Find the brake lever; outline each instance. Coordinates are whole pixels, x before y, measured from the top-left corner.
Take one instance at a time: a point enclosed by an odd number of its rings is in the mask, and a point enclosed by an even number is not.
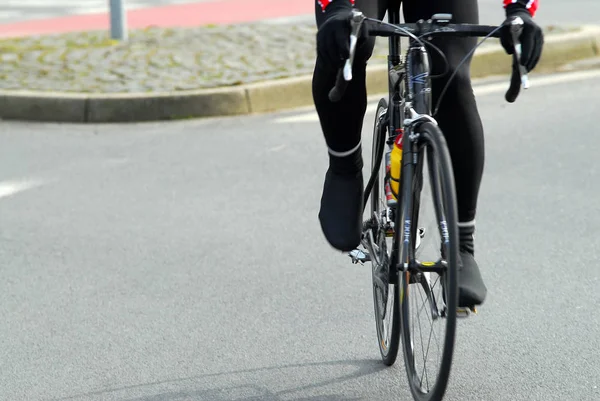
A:
[[[350,46],[349,58],[347,59],[345,63],[343,72],[345,81],[349,81],[352,80],[352,68],[354,60],[356,48],[358,40],[363,24],[363,22],[366,18],[362,12],[353,9],[352,12],[351,23]]]
[[[351,27],[350,42],[349,57],[342,68],[338,72],[334,86],[330,91],[328,96],[331,102],[338,102],[342,97],[346,89],[348,82],[352,80],[352,68],[357,44],[363,23],[366,18],[363,13],[353,8],[350,21]]]
[[[522,18],[517,16],[513,18],[510,24],[510,30],[513,41],[516,60],[520,74],[521,84],[524,89],[528,89],[530,85],[527,71],[525,67],[520,62],[522,54],[522,46],[520,42],[519,38],[523,30],[524,22]]]

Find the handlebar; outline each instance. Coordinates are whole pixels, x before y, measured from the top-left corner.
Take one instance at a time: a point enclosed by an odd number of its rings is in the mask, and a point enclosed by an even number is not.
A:
[[[350,21],[351,26],[350,43],[350,54],[344,65],[338,72],[335,85],[329,92],[329,100],[337,103],[343,95],[352,76],[352,69],[358,38],[363,27],[366,23],[368,35],[387,37],[392,36],[413,37],[426,36],[430,37],[439,36],[486,37],[501,37],[501,31],[498,26],[493,26],[469,24],[450,24],[451,15],[445,14],[434,15],[433,20],[414,23],[396,24],[390,24],[374,19],[367,19],[360,11],[353,9]],[[514,45],[512,73],[510,86],[505,95],[505,99],[512,104],[519,95],[521,86],[525,89],[529,89],[529,81],[526,69],[520,63],[522,49],[519,39],[524,23],[520,17],[514,17],[508,22]]]

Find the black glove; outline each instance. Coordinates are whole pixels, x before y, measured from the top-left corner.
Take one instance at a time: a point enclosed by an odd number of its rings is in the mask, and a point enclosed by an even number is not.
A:
[[[522,46],[522,53],[520,63],[526,68],[528,72],[534,69],[540,59],[544,42],[544,38],[542,30],[533,20],[532,16],[526,8],[517,3],[511,5],[506,8],[506,12],[507,20],[518,15],[524,21],[523,30],[519,38]],[[502,28],[501,43],[507,53],[512,55],[514,52],[514,45],[510,30],[510,26],[508,24]]]
[[[350,37],[351,29],[352,6],[349,0],[337,0],[329,4],[325,10],[325,22],[322,24],[317,33],[317,50],[318,56],[324,60],[324,62],[334,69],[341,67],[345,60],[349,58]]]

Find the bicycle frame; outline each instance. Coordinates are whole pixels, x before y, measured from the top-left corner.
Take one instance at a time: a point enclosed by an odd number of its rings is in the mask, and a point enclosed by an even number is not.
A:
[[[402,176],[398,196],[399,203],[394,213],[395,232],[393,241],[391,266],[397,266],[397,269],[390,269],[390,283],[397,283],[397,272],[407,269],[412,253],[414,236],[411,235],[412,225],[411,219],[413,208],[412,202],[400,203],[404,190],[412,188],[415,170],[418,162],[418,137],[412,133],[414,123],[423,116],[431,116],[431,105],[430,68],[428,54],[423,45],[411,39],[406,54],[406,61],[402,65],[400,37],[392,35],[389,40],[388,71],[389,92],[388,108],[385,120],[380,122],[379,142],[380,146],[376,152],[377,160],[371,178],[376,177],[379,173],[379,168],[385,149],[385,143],[392,144],[398,134],[404,135]],[[400,11],[388,9],[389,23],[400,24]],[[369,189],[365,194],[365,206],[371,191]],[[386,139],[385,132],[386,126],[388,134]],[[412,119],[406,119],[407,113]]]
[[[339,101],[352,77],[352,68],[357,40],[364,22],[369,28],[369,35],[389,37],[388,72],[388,108],[379,122],[378,148],[375,153],[374,167],[364,192],[364,208],[366,206],[378,174],[384,152],[385,143],[391,144],[398,134],[403,133],[403,162],[401,174],[400,190],[397,195],[400,207],[394,208],[395,233],[391,264],[403,270],[408,269],[410,261],[414,260],[412,226],[412,201],[402,202],[405,192],[412,189],[415,167],[419,168],[419,124],[426,121],[438,125],[432,116],[432,97],[430,83],[430,69],[428,53],[424,42],[420,40],[419,35],[430,37],[437,36],[473,36],[500,37],[500,27],[472,24],[450,24],[451,14],[436,14],[428,21],[420,20],[415,23],[401,24],[399,7],[392,4],[388,9],[388,22],[367,18],[359,11],[352,12],[351,23],[350,57],[339,71],[335,85],[329,93],[329,99],[333,102]],[[514,102],[519,93],[522,84],[525,89],[529,86],[527,75],[518,61],[520,54],[519,36],[522,30],[523,22],[521,18],[515,17],[506,22],[512,34],[515,47],[513,58],[513,70],[510,86],[505,96],[507,101]],[[409,37],[409,44],[406,54],[406,60],[402,63],[400,37]],[[439,266],[418,266],[421,271],[439,271]],[[379,221],[379,216],[373,216],[369,221],[371,226]],[[463,63],[476,50],[477,46],[463,59]],[[364,245],[371,251],[371,244]],[[391,282],[395,282],[395,277],[390,277]],[[402,255],[395,261],[397,254]],[[384,135],[387,127],[388,135]],[[448,80],[452,80],[454,73]]]
[[[485,36],[499,37],[499,27],[479,25],[459,24],[450,24],[451,15],[445,14],[434,15],[431,20],[425,21],[421,20],[412,24],[400,24],[400,15],[399,8],[393,6],[388,9],[388,23],[379,22],[370,33],[376,36],[389,36],[388,73],[388,109],[384,116],[384,120],[379,122],[379,147],[376,151],[375,167],[365,189],[364,203],[365,208],[383,157],[385,143],[391,144],[398,134],[403,133],[403,163],[401,177],[400,190],[398,194],[399,204],[405,189],[411,189],[413,184],[414,168],[418,166],[418,136],[418,124],[427,121],[437,124],[432,115],[431,71],[427,49],[422,41],[417,40],[415,35],[397,26],[402,25],[416,32],[424,33],[428,36],[446,35]],[[520,51],[519,37],[523,22],[518,16],[509,22],[515,46],[513,57],[513,72],[510,86],[505,97],[510,103],[518,96],[521,83],[525,89],[529,86],[527,75],[518,62]],[[399,205],[403,210],[395,216],[396,233],[400,233],[400,238],[395,241],[393,253],[397,255],[397,245],[401,242],[404,246],[402,252],[402,269],[407,269],[409,261],[408,250],[412,249],[411,223],[412,203]],[[336,86],[330,95],[331,99],[339,98],[345,87],[344,76],[351,76],[352,49],[350,59],[344,72],[339,74]],[[409,44],[406,54],[406,60],[402,63],[400,40],[401,36],[409,36]],[[360,27],[365,18],[360,13],[353,22],[355,27]],[[385,137],[385,128],[388,128],[388,138]],[[402,221],[398,220],[401,216],[408,216]],[[355,38],[359,30],[352,32]],[[378,23],[377,19],[369,21]]]

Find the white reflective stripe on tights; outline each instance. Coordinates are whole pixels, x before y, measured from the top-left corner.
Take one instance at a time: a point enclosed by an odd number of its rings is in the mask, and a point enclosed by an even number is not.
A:
[[[355,152],[360,148],[361,144],[362,141],[359,141],[359,142],[355,147],[350,150],[343,152],[337,152],[333,150],[330,148],[328,148],[328,152],[332,155],[336,157],[344,157],[352,155]]]
[[[475,220],[471,220],[473,221],[465,222],[460,222],[457,224],[459,228],[460,227],[475,227]]]

